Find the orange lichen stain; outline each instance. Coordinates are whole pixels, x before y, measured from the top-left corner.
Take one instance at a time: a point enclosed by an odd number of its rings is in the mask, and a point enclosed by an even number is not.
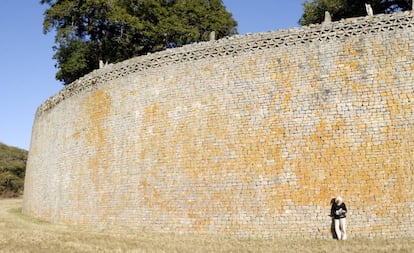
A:
[[[193,226],[197,228],[207,226],[210,221],[207,217],[225,212],[235,212],[238,207],[232,205],[235,196],[239,195],[237,187],[242,184],[252,184],[260,177],[269,180],[276,173],[282,173],[282,169],[284,160],[281,156],[281,147],[272,142],[284,139],[285,129],[277,126],[281,119],[273,118],[267,118],[263,120],[265,127],[261,129],[248,129],[249,122],[247,118],[240,118],[232,114],[231,115],[220,113],[224,108],[212,97],[202,103],[207,106],[201,109],[191,108],[192,113],[174,123],[166,111],[170,110],[167,105],[159,106],[150,106],[145,109],[143,126],[141,130],[141,160],[153,161],[151,177],[167,185],[171,185],[170,178],[165,178],[158,169],[173,170],[168,168],[177,168],[181,176],[186,179],[189,184],[198,185],[206,185],[223,184],[223,180],[231,179],[234,185],[226,190],[218,188],[216,193],[207,195],[190,191],[181,193],[185,196],[192,195],[196,198],[188,210],[181,209],[182,214],[193,217],[194,221]],[[151,208],[161,210],[176,210],[174,197],[161,189],[157,192],[147,189],[143,196],[152,202]],[[263,210],[283,211],[283,205],[278,201],[269,201],[258,209]],[[256,198],[258,189],[253,188],[245,193],[244,198]],[[258,108],[259,104],[252,104],[249,110],[253,115]],[[262,194],[270,194],[272,190],[269,185]],[[159,130],[156,130],[156,125],[160,125]],[[253,210],[246,210],[246,212],[253,212]],[[169,128],[172,124],[175,128]],[[251,209],[247,205],[245,209]]]
[[[238,67],[238,69],[242,70],[236,73],[239,75],[240,75],[241,80],[248,80],[252,79],[255,74],[261,72],[261,67],[257,62],[257,61],[253,59],[250,59],[245,61]],[[200,72],[200,74],[203,73],[204,75],[204,72]],[[189,73],[192,75],[193,75],[193,73]]]
[[[213,71],[213,67],[210,65],[206,66],[202,68],[203,71],[201,72],[206,73],[211,73]]]
[[[336,121],[336,124],[332,125],[332,128],[335,132],[335,130],[338,131],[343,129],[345,125],[346,119],[342,117],[340,118]]]
[[[359,75],[366,64],[367,60],[362,57],[365,53],[363,49],[357,48],[353,45],[345,45],[342,49],[342,53],[341,57],[338,57],[336,61],[336,66],[335,70],[330,73],[329,80],[333,82],[340,81],[344,84],[344,87],[350,87],[353,92],[355,93],[364,88],[363,83],[355,81],[355,75]]]
[[[136,89],[137,90],[130,90],[126,92],[123,92],[122,95],[122,99],[125,99],[130,96],[138,96],[140,94],[140,90]]]
[[[343,46],[343,51],[345,55],[350,55],[358,57],[363,53],[358,52],[354,47],[354,46],[350,44]]]
[[[335,134],[334,129],[341,129],[342,122],[337,123],[336,126],[331,126],[325,121],[321,120],[319,124],[315,128],[314,133],[307,138],[306,145],[301,147],[302,153],[302,157],[295,162],[295,173],[298,179],[298,187],[292,191],[294,202],[299,205],[300,203],[305,204],[309,201],[316,203],[323,203],[332,196],[339,187],[339,190],[344,183],[341,179],[346,178],[346,167],[350,164],[345,160],[334,160],[339,155],[346,155],[347,149],[342,149],[337,148],[333,138]],[[336,186],[329,186],[335,181]]]
[[[297,74],[296,74],[298,71],[299,65],[290,61],[289,54],[288,52],[283,52],[281,56],[281,57],[274,58],[270,64],[267,67],[271,79],[276,81],[276,84],[284,88],[285,89],[291,89],[293,88],[294,78]]]
[[[371,230],[376,232],[383,231],[386,226],[382,225],[373,225],[369,227],[371,228]]]
[[[325,131],[327,127],[327,123],[324,121],[320,121],[319,125],[316,127],[316,131],[317,133],[321,133]]]
[[[382,81],[386,81],[384,82],[388,85],[392,85],[394,81],[392,71],[392,65],[391,67],[385,66],[383,70],[378,72],[377,75],[376,79],[376,83],[380,83]]]
[[[195,219],[200,218],[200,215],[193,213],[188,213],[188,217],[192,219]]]
[[[400,117],[401,118],[405,118],[412,113],[413,109],[412,103],[407,103],[403,101],[413,95],[406,92],[384,92],[380,95],[386,100],[387,110],[390,114],[391,120],[395,120]]]
[[[154,116],[154,114],[158,112],[159,108],[159,105],[157,104],[155,104],[151,106],[145,108],[144,110],[146,117],[150,117]]]
[[[94,91],[80,103],[82,114],[85,117],[87,124],[79,136],[82,135],[85,142],[85,149],[89,151],[88,156],[86,158],[87,170],[81,172],[94,186],[94,193],[98,195],[99,204],[106,205],[116,196],[115,188],[107,189],[106,185],[118,185],[120,180],[119,175],[110,172],[114,169],[113,166],[112,161],[114,161],[114,150],[110,141],[110,131],[105,125],[111,113],[112,98],[109,91],[104,89],[101,89]],[[113,209],[107,208],[102,211],[101,215],[111,215],[117,212]],[[78,191],[80,195],[85,194],[82,188],[82,182],[80,182]],[[86,198],[78,195],[78,199],[83,201]],[[74,137],[78,136],[76,133]]]
[[[155,104],[148,106],[144,109],[143,121],[143,125],[141,130],[141,143],[148,144],[148,149],[146,144],[144,145],[140,152],[140,159],[144,159],[148,156],[153,155],[149,153],[155,153],[166,154],[170,152],[168,147],[161,144],[166,142],[162,140],[166,138],[166,129],[168,129],[170,125],[168,120],[168,116],[165,110],[161,110],[159,105],[156,102]],[[148,137],[151,139],[142,139],[144,137]]]
[[[196,232],[201,233],[207,231],[208,228],[211,221],[210,217],[202,218],[204,217],[195,217],[193,221],[192,222],[192,230],[193,228]]]
[[[102,126],[110,112],[111,102],[111,98],[108,92],[102,90],[98,90],[85,99],[82,105],[85,117],[89,118],[89,126],[86,133],[87,144],[92,145],[98,148],[101,144],[105,144],[106,129]]]
[[[283,106],[285,110],[286,111],[287,111],[289,107],[288,104],[292,96],[292,94],[288,93],[290,94],[285,94],[283,102]]]
[[[394,41],[392,44],[393,55],[394,61],[398,61],[402,59],[405,59],[410,52],[410,43],[404,40],[397,40],[399,41]]]
[[[76,132],[71,135],[71,136],[74,140],[78,140],[81,136],[81,132],[80,131],[76,131]]]
[[[140,185],[145,203],[150,209],[167,215],[173,211],[192,220],[192,226],[196,229],[204,230],[211,221],[208,217],[219,216],[224,213],[230,213],[234,215],[261,213],[272,216],[285,212],[290,206],[306,206],[317,205],[330,207],[328,201],[339,193],[345,198],[353,198],[353,208],[363,208],[365,204],[378,208],[374,198],[382,194],[392,198],[393,203],[400,203],[408,194],[401,188],[409,186],[403,172],[394,169],[399,163],[410,163],[411,159],[407,151],[402,157],[396,142],[386,140],[376,145],[371,144],[375,138],[364,123],[363,117],[343,118],[337,116],[331,121],[324,119],[322,106],[315,114],[317,123],[308,136],[309,130],[299,125],[293,130],[283,124],[286,120],[280,115],[271,113],[265,117],[256,117],[261,104],[256,101],[249,103],[241,103],[237,108],[243,113],[243,117],[228,112],[228,107],[213,96],[206,96],[202,101],[202,107],[193,107],[188,103],[188,114],[180,118],[171,117],[168,113],[176,109],[167,104],[155,104],[145,107],[140,135],[140,161],[151,164],[145,167],[148,178],[160,185],[179,185],[178,178],[192,187],[171,195],[168,189],[144,182]],[[365,63],[350,57],[361,53],[350,46],[348,58],[342,63],[347,68],[332,74],[333,78],[343,78],[343,85],[351,87],[355,93],[362,92],[350,76]],[[271,75],[283,89],[293,83],[295,72],[295,66],[282,66],[283,61],[288,64],[288,59],[281,59],[279,63],[276,59],[269,68],[273,71]],[[292,109],[295,92],[272,95],[273,99],[283,103],[285,109]],[[391,97],[389,102],[395,113],[401,113],[401,102]],[[180,204],[179,208],[176,199],[192,199],[191,203]],[[382,216],[386,215],[385,208],[376,210],[376,215]],[[257,206],[251,204],[252,199],[264,200]],[[165,171],[174,173],[173,177],[165,177]],[[387,132],[392,130],[384,130],[382,134],[392,139]],[[390,155],[382,155],[384,150],[390,150]],[[273,73],[283,67],[284,72]],[[204,188],[212,194],[203,194]],[[383,186],[387,179],[389,186]],[[258,89],[264,94],[268,91]]]
[[[159,187],[158,184],[165,185],[173,185],[178,183],[173,181],[175,177],[165,177],[165,174],[172,173],[180,168],[189,169],[190,166],[185,167],[180,164],[180,161],[189,159],[191,157],[186,155],[182,156],[178,153],[183,147],[176,143],[178,141],[172,138],[171,133],[173,130],[172,125],[177,125],[169,117],[167,112],[169,108],[158,104],[153,104],[144,108],[143,120],[141,129],[139,135],[141,146],[139,153],[140,161],[147,161],[152,164],[147,166],[147,178],[154,180],[154,183],[149,184],[147,180],[141,182],[140,187],[143,195],[144,203],[149,209],[157,210],[161,213],[176,212],[179,208],[173,196],[166,192],[164,187]],[[177,129],[181,128],[178,124]]]
[[[388,55],[385,53],[385,49],[383,44],[382,43],[378,43],[374,40],[372,41],[371,42],[371,46],[370,48],[372,49],[372,53],[375,55],[383,56],[384,55]]]

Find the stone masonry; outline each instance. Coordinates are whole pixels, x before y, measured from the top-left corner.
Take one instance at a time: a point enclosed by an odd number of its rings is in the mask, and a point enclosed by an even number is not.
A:
[[[349,237],[414,237],[414,15],[408,12],[389,15],[378,15],[274,32],[252,34],[195,44],[135,58],[97,70],[81,78],[44,102],[37,110],[34,122],[25,185],[23,212],[56,223],[66,223],[105,228],[115,227],[138,231],[145,231],[269,238],[283,237],[331,238],[330,200],[337,195],[342,195],[349,209],[348,217]]]

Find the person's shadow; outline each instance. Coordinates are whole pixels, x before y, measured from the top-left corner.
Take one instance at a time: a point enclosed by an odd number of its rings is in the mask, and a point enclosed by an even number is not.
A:
[[[329,217],[330,215],[331,219],[331,230],[332,238],[334,239],[338,239],[335,231],[335,226],[334,219],[333,206],[335,203],[335,198],[332,198],[330,202],[331,204],[331,208]]]

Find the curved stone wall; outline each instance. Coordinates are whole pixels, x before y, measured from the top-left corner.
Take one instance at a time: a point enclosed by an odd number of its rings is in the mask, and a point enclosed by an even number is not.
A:
[[[338,194],[344,198],[349,208],[348,223],[350,237],[388,237],[414,236],[413,150],[414,146],[414,17],[408,12],[359,18],[283,31],[238,36],[216,41],[196,44],[136,58],[95,71],[68,86],[39,107],[34,122],[26,177],[23,209],[25,213],[57,223],[81,224],[103,228],[114,226],[133,230],[204,234],[209,233],[246,237],[314,237],[327,238],[331,236],[330,200]]]

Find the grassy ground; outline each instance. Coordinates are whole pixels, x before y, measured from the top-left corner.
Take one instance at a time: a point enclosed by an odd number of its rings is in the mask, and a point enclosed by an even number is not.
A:
[[[32,253],[41,252],[141,252],[255,252],[344,252],[348,253],[357,252],[414,252],[414,238],[407,239],[383,240],[352,239],[347,241],[323,240],[255,240],[251,239],[239,240],[232,238],[224,238],[205,236],[186,236],[170,234],[136,233],[125,232],[88,230],[77,227],[50,224],[21,214],[22,199],[0,199],[0,252],[28,252]]]

